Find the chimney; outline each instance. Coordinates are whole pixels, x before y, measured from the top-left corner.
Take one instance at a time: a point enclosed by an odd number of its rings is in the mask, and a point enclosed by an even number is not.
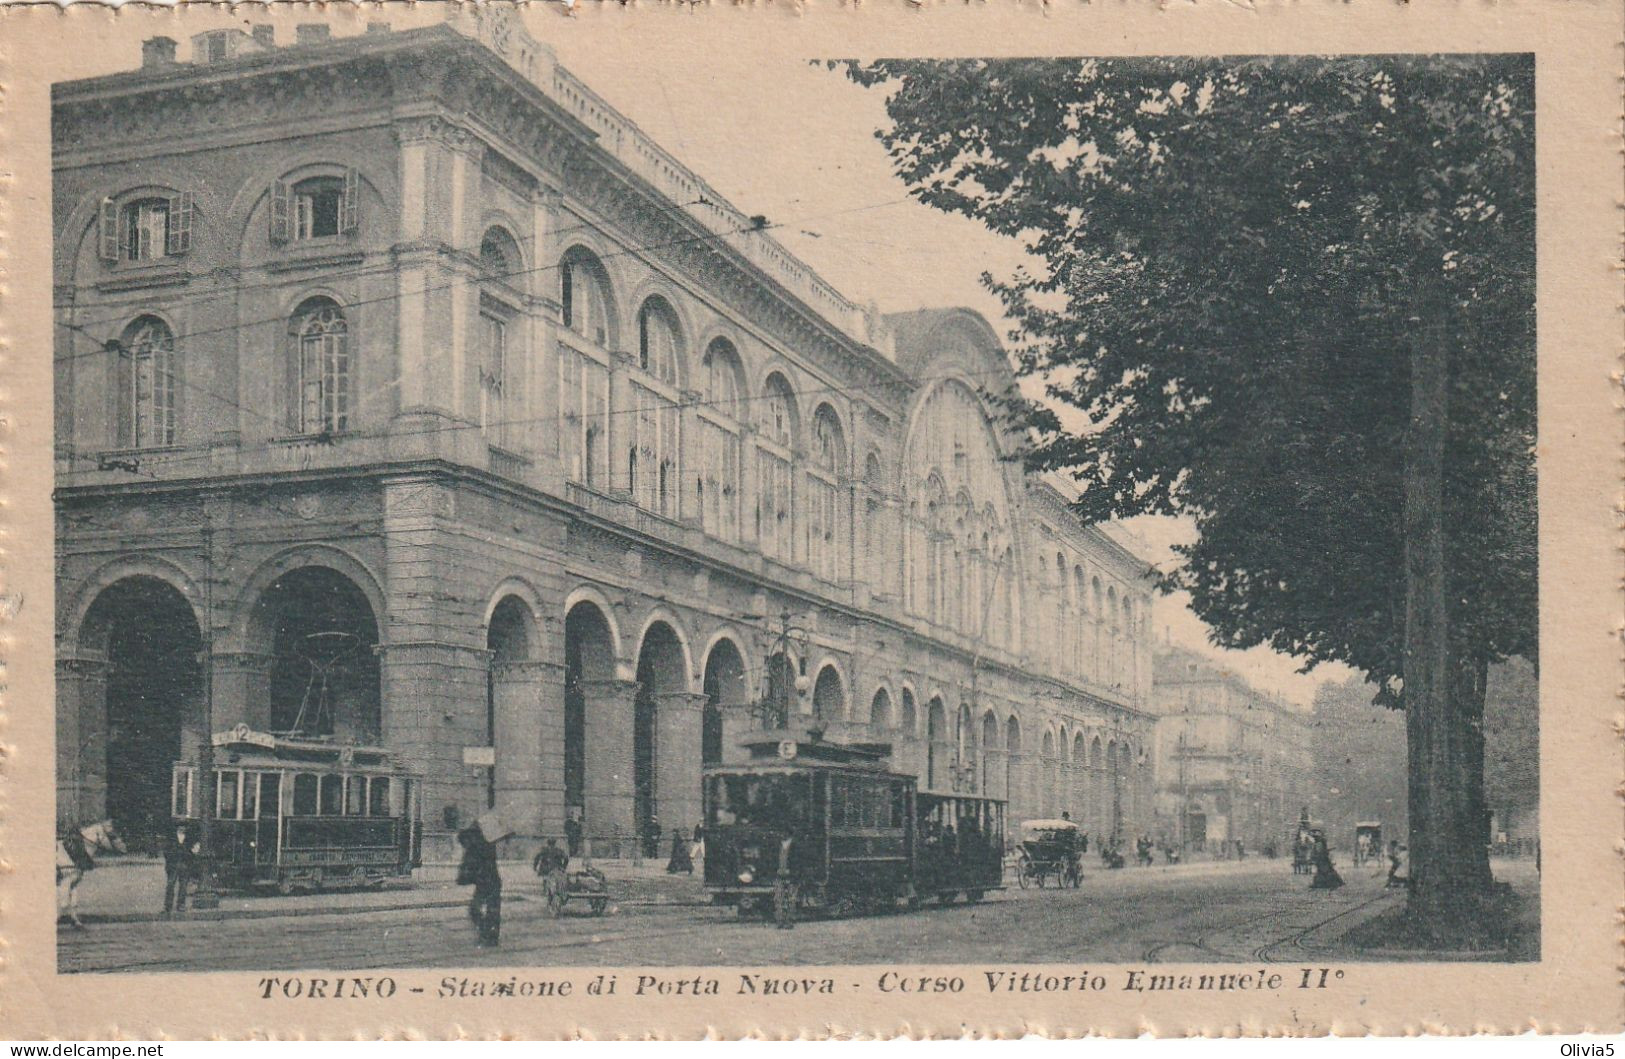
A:
[[[275,36],[275,26],[270,24],[252,26],[252,37],[254,41],[265,48],[269,49],[276,47]]]
[[[366,33],[370,35],[390,32],[392,28],[388,22],[372,21],[368,21],[366,28]]]
[[[162,35],[144,40],[142,47],[142,67],[174,65],[176,61],[177,43],[174,39]]]
[[[303,45],[322,43],[330,39],[330,26],[324,23],[316,24],[301,24],[296,26],[296,44]]]

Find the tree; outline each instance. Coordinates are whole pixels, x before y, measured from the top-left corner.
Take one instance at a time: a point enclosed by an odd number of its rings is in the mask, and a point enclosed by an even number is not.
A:
[[[1481,727],[1486,666],[1515,653],[1534,658],[1536,640],[1533,67],[1528,55],[1329,58],[890,61],[845,64],[851,79],[886,90],[889,125],[877,133],[913,196],[1025,242],[1032,264],[1008,277],[982,277],[1007,307],[1019,371],[1044,378],[1050,402],[1087,422],[1069,430],[1050,405],[1016,404],[1034,440],[1024,456],[1031,469],[1068,471],[1083,487],[1076,514],[1089,521],[1151,513],[1190,516],[1200,534],[1163,586],[1187,591],[1222,647],[1266,645],[1315,665],[1333,659],[1366,671],[1385,705],[1408,708],[1413,912],[1446,930],[1470,908],[1455,899],[1488,886]]]

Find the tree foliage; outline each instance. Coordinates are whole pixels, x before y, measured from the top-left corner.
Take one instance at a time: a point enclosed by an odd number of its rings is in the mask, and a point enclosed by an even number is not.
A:
[[[1151,513],[1190,516],[1200,533],[1163,587],[1186,590],[1222,647],[1266,645],[1314,664],[1335,659],[1366,671],[1396,705],[1404,642],[1403,444],[1410,414],[1408,349],[1425,321],[1450,344],[1451,381],[1445,491],[1446,553],[1457,651],[1482,663],[1536,652],[1533,64],[1528,55],[1326,58],[888,61],[844,64],[848,77],[886,91],[889,125],[877,133],[913,196],[1025,242],[1032,265],[1010,276],[983,278],[1007,308],[1019,370],[1045,378],[1050,399],[1087,417],[1087,429],[1069,431],[1050,407],[1026,406],[1031,468],[1067,471],[1084,487],[1076,512],[1089,522]]]

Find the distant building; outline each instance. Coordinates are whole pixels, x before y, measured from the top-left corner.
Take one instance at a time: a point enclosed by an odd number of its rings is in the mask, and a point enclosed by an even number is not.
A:
[[[1357,677],[1339,683],[1324,683],[1317,689],[1312,716],[1312,737],[1314,785],[1309,803],[1314,820],[1325,827],[1333,846],[1351,849],[1357,823],[1374,822],[1382,825],[1382,840],[1408,841],[1407,764],[1405,714],[1372,704],[1376,688]]]
[[[1154,663],[1153,695],[1158,715],[1154,745],[1157,821],[1161,838],[1189,849],[1223,853],[1238,840],[1254,854],[1273,841],[1278,848],[1308,801],[1310,786],[1309,718],[1307,711],[1257,690],[1217,662],[1182,648],[1163,648]]]
[[[567,69],[505,12],[468,7],[450,25],[332,39],[317,25],[279,43],[271,27],[146,42],[139,69],[53,86],[59,813],[71,820],[115,814],[132,833],[154,833],[169,814],[169,764],[232,725],[386,746],[415,769],[428,849],[449,855],[454,829],[495,806],[527,843],[578,824],[600,854],[630,851],[632,836],[699,823],[701,763],[728,758],[745,729],[794,722],[895,745],[895,763],[927,787],[1007,796],[1013,818],[1070,813],[1095,831],[1138,830],[1150,819],[1148,568],[1106,528],[1081,528],[1052,484],[1022,474],[989,396],[1016,384],[994,330],[974,312],[954,308],[885,316],[842,295]]]

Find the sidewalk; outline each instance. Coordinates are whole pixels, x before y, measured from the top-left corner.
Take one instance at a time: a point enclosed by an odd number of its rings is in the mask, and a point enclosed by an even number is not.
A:
[[[469,900],[470,889],[455,885],[455,864],[434,864],[418,869],[411,880],[390,881],[383,889],[335,890],[290,895],[231,892],[220,893],[218,909],[207,911],[186,910],[188,919],[237,919],[346,914],[460,907]],[[79,886],[78,909],[84,922],[140,922],[160,919],[165,883],[162,861],[155,858],[105,856]],[[613,904],[626,907],[709,905],[703,884],[703,862],[692,875],[667,876],[663,862],[651,859],[638,863],[628,860],[598,860],[593,863],[606,875]],[[1107,870],[1094,858],[1084,858],[1084,886],[1141,880],[1234,874],[1271,868],[1289,872],[1288,862],[1251,858],[1241,861],[1205,861]],[[501,862],[505,900],[521,902],[540,900],[542,883],[522,860]],[[1007,889],[1018,890],[1013,872],[1006,875]]]

